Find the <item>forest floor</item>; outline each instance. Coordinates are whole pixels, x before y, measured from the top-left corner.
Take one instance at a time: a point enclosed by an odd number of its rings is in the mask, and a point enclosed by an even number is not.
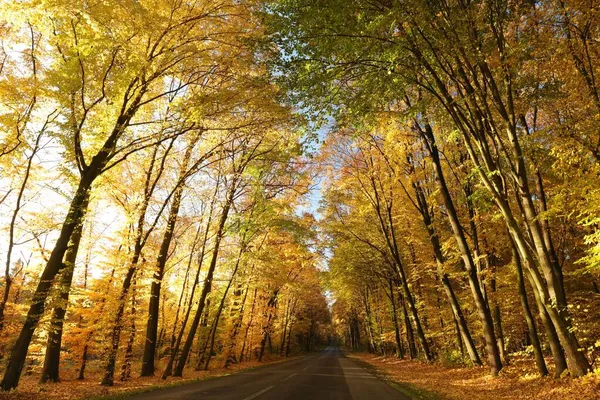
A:
[[[364,367],[393,385],[398,383],[399,389],[415,399],[426,400],[489,400],[527,400],[531,399],[558,400],[600,400],[600,374],[598,370],[582,378],[574,379],[567,377],[559,379],[538,376],[530,359],[513,359],[510,365],[506,366],[497,378],[491,377],[486,367],[450,367],[416,361],[400,360],[393,357],[380,357],[363,353],[349,353],[348,356],[360,361]]]
[[[251,361],[233,365],[226,369],[216,366],[220,364],[217,360],[212,364],[216,365],[207,371],[196,371],[192,368],[185,370],[183,378],[171,377],[165,380],[160,379],[160,372],[155,377],[139,377],[133,371],[132,378],[123,382],[119,380],[119,375],[116,373],[114,386],[108,387],[99,385],[102,375],[100,370],[88,372],[84,381],[76,380],[74,371],[63,371],[63,378],[60,383],[53,383],[39,384],[40,375],[36,373],[22,376],[17,390],[8,393],[0,391],[0,400],[50,400],[113,399],[124,398],[131,394],[149,391],[156,389],[192,383],[215,377],[227,375],[261,366],[294,359],[294,357],[274,359],[261,362]],[[158,364],[157,370],[162,372],[162,365]],[[134,365],[134,371],[139,370],[138,366]]]

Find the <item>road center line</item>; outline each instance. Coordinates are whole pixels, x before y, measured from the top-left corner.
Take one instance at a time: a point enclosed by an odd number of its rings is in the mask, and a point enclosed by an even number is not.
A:
[[[266,392],[273,388],[275,386],[270,386],[245,398],[242,400],[251,400],[256,398]]]
[[[294,373],[290,375],[281,380],[281,382],[287,381],[288,380],[293,377],[297,375],[298,374]]]

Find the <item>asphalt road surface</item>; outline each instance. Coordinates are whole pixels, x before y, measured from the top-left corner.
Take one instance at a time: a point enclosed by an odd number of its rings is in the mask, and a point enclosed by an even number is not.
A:
[[[411,400],[407,396],[382,381],[343,355],[339,349],[331,347],[319,353],[282,363],[267,366],[205,381],[135,395],[129,398],[138,400],[199,399],[240,400],[276,400],[299,399],[322,400],[344,399],[365,400]]]

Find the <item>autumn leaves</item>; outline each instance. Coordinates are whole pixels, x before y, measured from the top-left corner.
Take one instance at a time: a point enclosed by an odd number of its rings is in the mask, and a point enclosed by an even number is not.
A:
[[[30,250],[40,278],[25,283],[33,294],[19,303],[26,317],[21,324],[19,313],[11,315],[11,329],[17,340],[3,345],[11,348],[1,385],[5,391],[17,387],[32,341],[38,340],[40,322],[52,309],[41,381],[59,381],[63,337],[69,333],[76,315],[83,349],[67,349],[79,353],[79,377],[83,379],[92,346],[105,361],[103,384],[112,386],[124,332],[128,332],[122,379],[129,379],[136,344],[142,343],[141,375],[155,375],[155,359],[168,356],[175,375],[181,376],[194,346],[206,369],[213,354],[222,310],[228,308],[230,286],[255,292],[253,312],[269,311],[263,327],[242,337],[261,335],[263,352],[268,338],[270,347],[277,296],[298,300],[304,295],[287,288],[290,283],[315,274],[313,261],[302,266],[300,275],[284,275],[273,282],[261,276],[263,246],[278,229],[275,220],[296,219],[291,207],[305,186],[302,171],[292,168],[290,162],[301,157],[298,132],[294,131],[289,110],[278,103],[277,88],[268,81],[268,71],[256,46],[264,33],[253,3],[198,1],[107,2],[51,1],[42,3],[15,4],[2,11],[6,46],[20,50],[15,57],[5,52],[6,69],[2,70],[4,131],[1,163],[5,172],[24,159],[29,167],[19,170],[7,185],[3,201],[16,217],[24,194],[32,201],[45,195],[34,190],[46,168],[61,168],[54,185],[70,200],[64,217],[51,216],[53,228],[40,227],[50,247]],[[87,229],[91,238],[103,233],[94,230],[94,214],[118,222],[107,250],[95,249],[94,239],[85,244],[88,255],[100,250],[101,265],[88,258],[81,278],[82,238]],[[90,269],[98,282],[104,282],[103,295],[91,303],[80,296],[73,310],[73,286],[88,290]],[[307,227],[285,235],[282,247],[295,246],[296,251],[307,252]],[[209,300],[221,286],[214,283],[215,275],[230,277],[217,311],[210,308]],[[11,301],[11,282],[17,273],[9,257],[6,270],[3,307]],[[200,322],[216,311],[211,332],[196,343]],[[175,320],[165,318],[165,302],[180,294]],[[12,217],[9,230],[27,234],[19,220]],[[21,80],[30,85],[19,99],[19,87],[7,85]],[[48,150],[38,155],[40,137],[47,141]],[[271,297],[266,305],[256,298],[266,291]],[[189,259],[184,276],[178,258]],[[31,208],[27,211],[39,217],[47,210]],[[232,339],[233,353],[240,343],[237,334]],[[236,328],[238,332],[245,317],[241,311]],[[286,325],[296,316],[287,310]],[[173,330],[173,340],[165,340],[166,332]],[[145,326],[145,335],[136,334],[140,326]],[[291,259],[288,268],[299,266]]]

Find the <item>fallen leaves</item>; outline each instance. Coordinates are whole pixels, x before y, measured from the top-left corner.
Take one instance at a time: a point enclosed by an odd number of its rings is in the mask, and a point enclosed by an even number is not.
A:
[[[351,355],[369,364],[394,382],[400,385],[405,384],[439,395],[442,399],[459,400],[493,400],[536,400],[540,399],[549,400],[596,400],[600,399],[600,375],[593,373],[578,379],[567,378],[556,379],[549,377],[539,377],[531,367],[533,363],[529,360],[517,358],[502,370],[499,377],[494,378],[489,375],[489,371],[486,367],[454,368],[443,367],[438,364],[429,364],[418,361],[399,360],[391,357],[387,358],[374,356],[370,354],[359,353]]]

